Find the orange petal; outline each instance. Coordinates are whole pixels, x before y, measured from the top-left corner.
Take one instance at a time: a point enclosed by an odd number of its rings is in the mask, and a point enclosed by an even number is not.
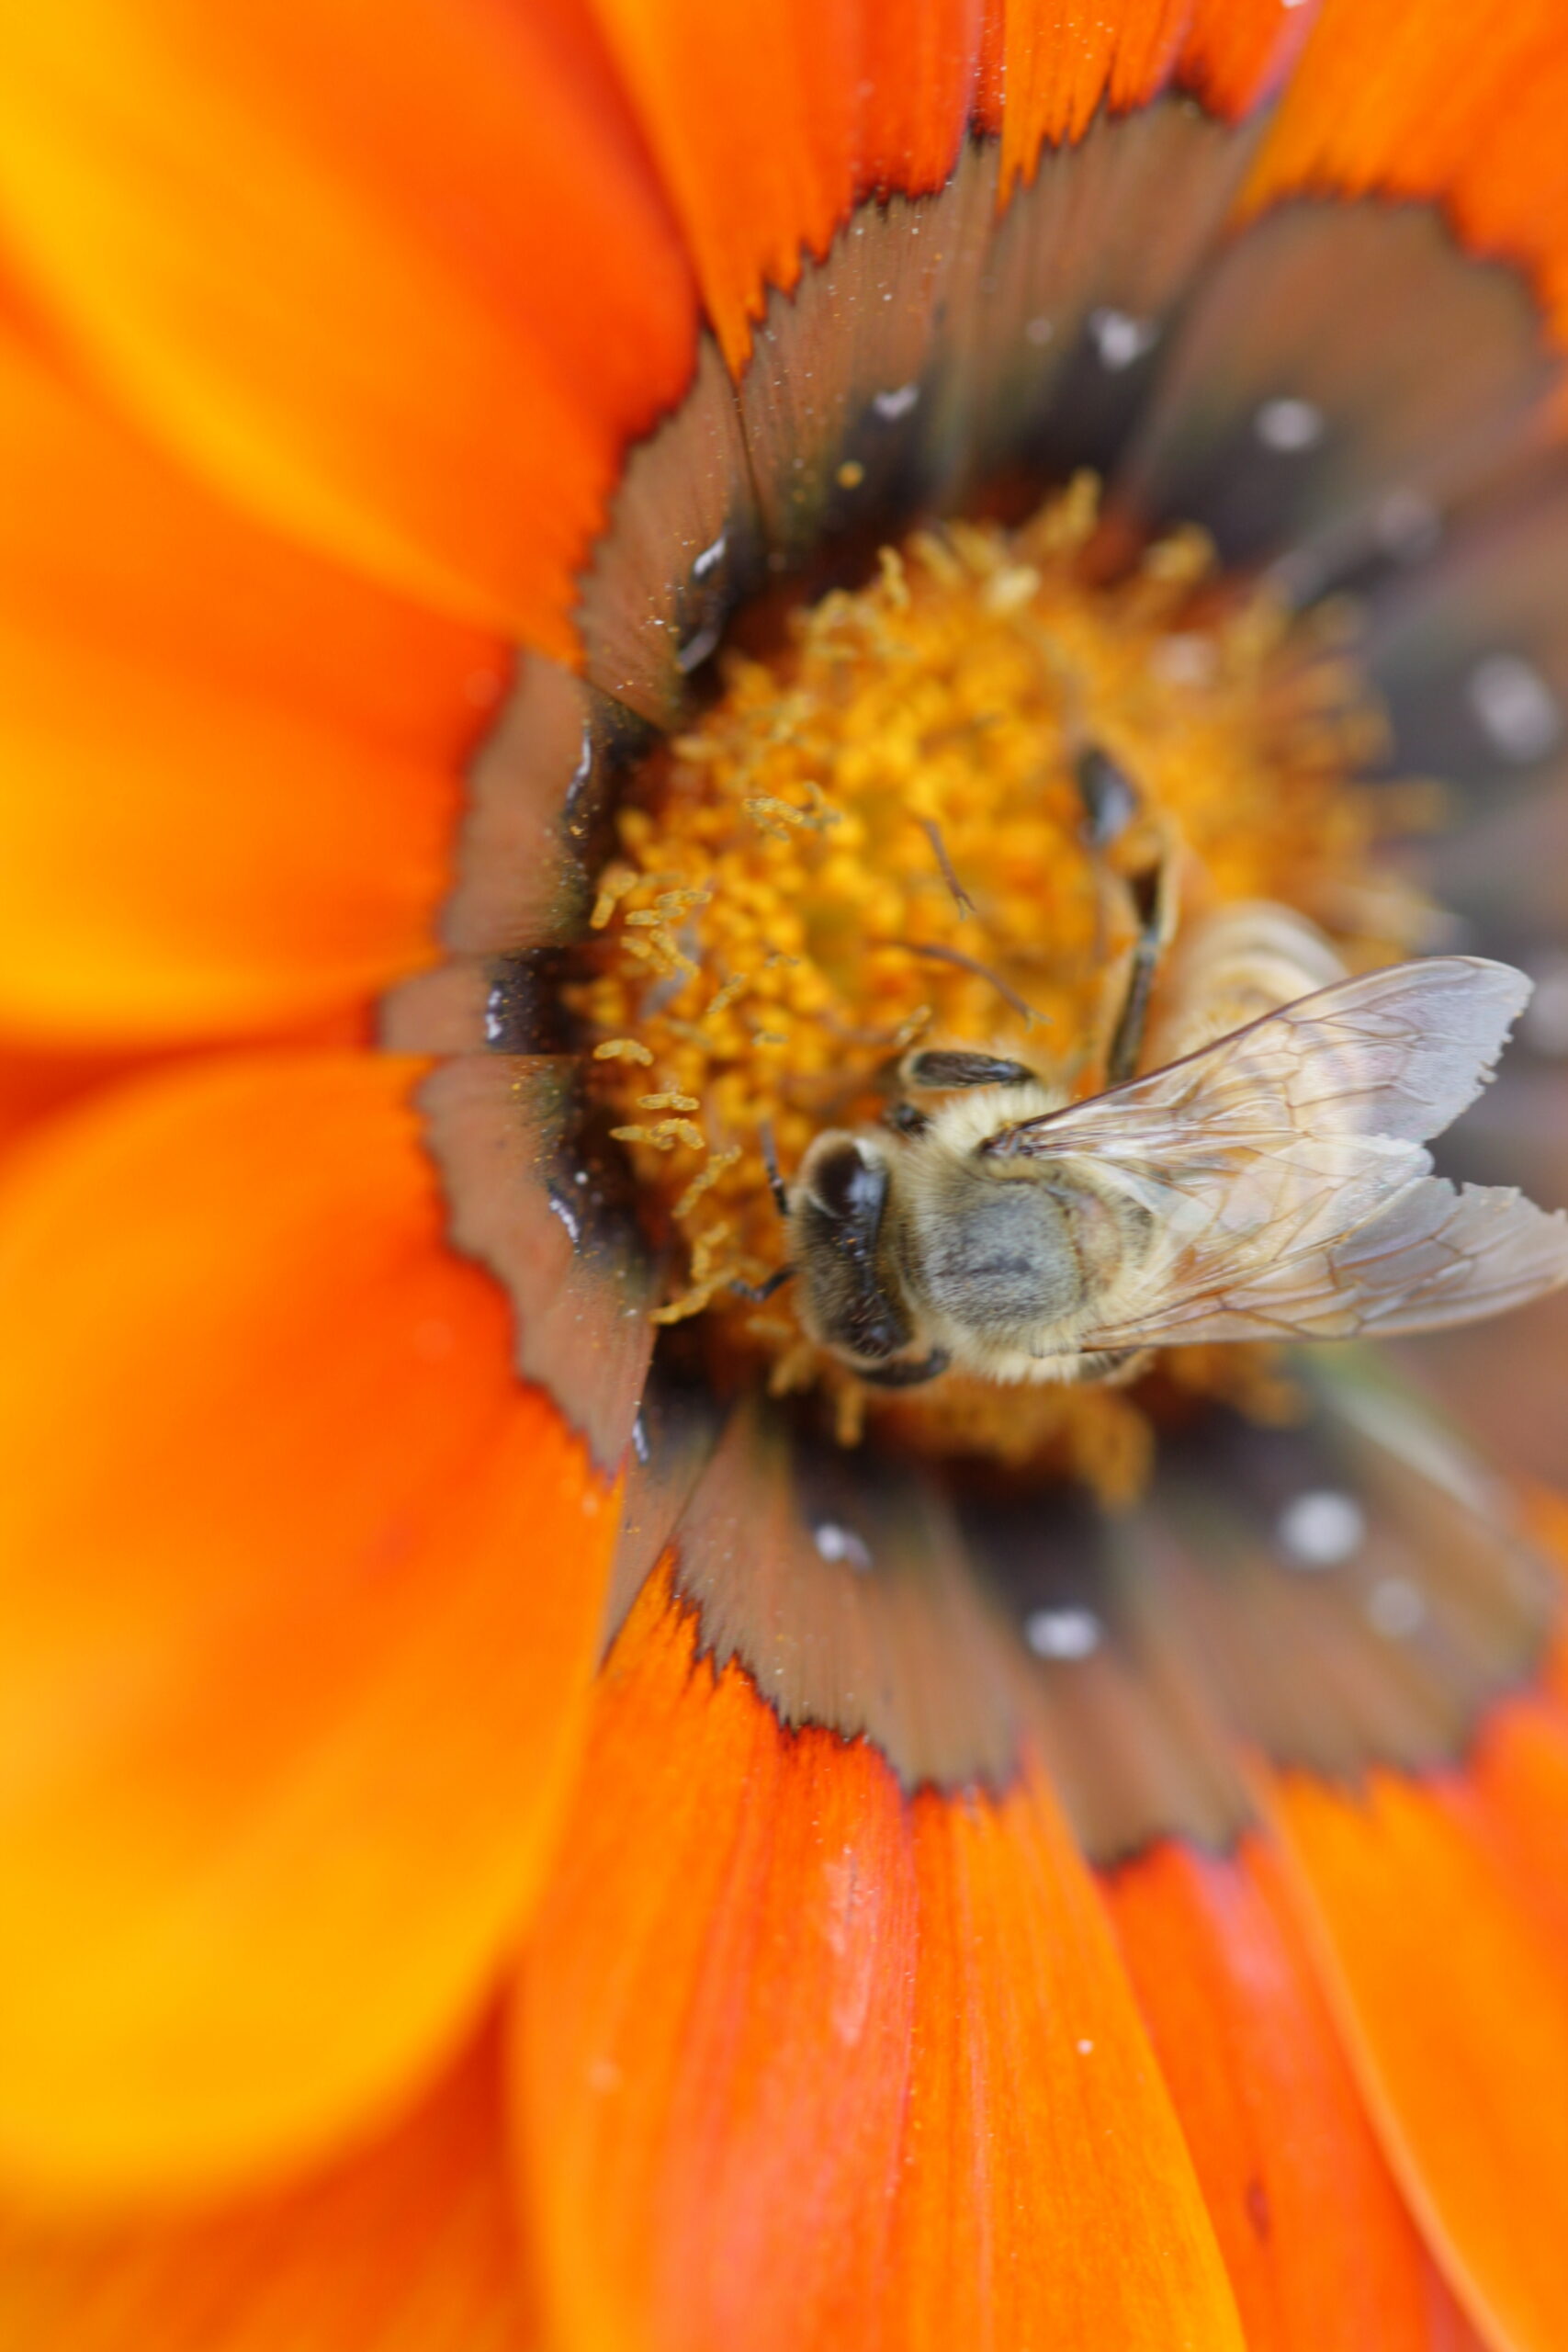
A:
[[[923,0],[913,8],[904,0],[866,0],[863,12],[859,90],[863,109],[858,145],[861,185],[918,194],[941,187],[952,171],[968,116],[979,59],[985,0]]]
[[[518,2033],[518,2100],[539,2184],[542,2259],[562,2346],[814,2352],[852,2344],[886,2352],[989,2344],[1239,2346],[1233,2312],[1206,2217],[1088,1879],[1044,1792],[908,1798],[878,1750],[809,1725],[789,1735],[737,1662],[717,1672],[696,1650],[700,1628],[659,1574],[636,1603],[604,1671],[577,1812],[530,1951]]]
[[[979,116],[984,128],[1001,132],[1001,192],[1006,196],[1020,179],[1032,180],[1045,143],[1063,144],[1081,137],[1098,108],[1106,105],[1121,110],[1145,103],[1157,93],[1168,77],[1189,12],[1189,0],[1122,0],[1109,7],[1072,0],[997,0],[987,29],[980,78]]]
[[[1492,1838],[1515,1872],[1523,1900],[1542,1917],[1568,1966],[1568,1708],[1561,1695],[1525,1694],[1500,1706],[1481,1728],[1468,1761],[1467,1777],[1486,1818]],[[1554,1679],[1562,1680],[1562,1650],[1553,1663]]]
[[[1274,1790],[1275,1815],[1299,1869],[1330,1983],[1392,2156],[1412,2203],[1483,2331],[1514,2352],[1561,2352],[1568,2324],[1568,1996],[1560,1948],[1520,1894],[1474,1793],[1456,1779],[1418,1782],[1374,1770],[1358,1795],[1296,1773],[1280,1777]]]
[[[365,2152],[305,2186],[201,2220],[70,2232],[0,2223],[0,2341],[42,2352],[522,2352],[536,2340],[509,2196],[493,2037],[487,2036],[413,2115]]]
[[[160,458],[18,335],[0,334],[0,1017],[14,1032],[148,1041],[294,1022],[367,997],[434,954],[434,913],[446,882],[460,757],[505,683],[503,654],[491,639],[432,616],[257,529]]]
[[[299,537],[438,605],[570,655],[571,581],[599,521],[622,446],[677,395],[693,363],[694,300],[684,259],[601,53],[573,1],[525,8],[493,0],[314,0],[307,6],[256,0],[69,0],[44,11],[19,1],[5,9],[6,72],[0,96],[0,195],[18,257],[73,334],[133,406],[237,497]]]
[[[615,1513],[550,1403],[511,1374],[509,1314],[495,1285],[444,1246],[442,1212],[406,1094],[421,1066],[328,1053],[191,1067],[125,1089],[23,1143],[0,1201],[0,2166],[39,2194],[222,2186],[327,2145],[404,2095],[480,1999],[536,1883],[586,1697]]]
[[[1112,2346],[1133,2352],[1190,2345],[1208,2352],[1239,2352],[1243,2341],[1221,2258],[1161,2082],[1071,1838],[1043,1781],[1032,1775],[999,1803],[922,1793],[914,1804],[921,1908],[919,2000],[895,2262],[903,2298],[904,2343],[923,2352],[983,2343]]]
[[[720,0],[593,0],[604,31],[637,107],[692,251],[707,308],[731,366],[738,368],[750,348],[751,325],[761,315],[766,284],[792,288],[799,274],[803,248],[821,255],[856,193],[860,64],[854,16],[838,0],[752,0],[742,9]]]
[[[1252,196],[1259,201],[1309,187],[1440,198],[1464,241],[1480,251],[1507,254],[1539,273],[1546,304],[1561,329],[1568,329],[1568,148],[1562,132],[1568,107],[1568,46],[1558,0],[1517,0],[1489,17],[1482,39],[1470,11],[1425,0],[1325,0],[1317,27],[1289,87],[1258,167]]]
[[[8,1152],[36,1122],[125,1071],[124,1062],[117,1056],[88,1053],[60,1055],[25,1051],[7,1043],[0,1044],[0,1153]]]
[[[1187,19],[1178,62],[1177,81],[1198,96],[1208,111],[1234,120],[1267,98],[1288,73],[1312,26],[1314,0],[1194,0]]]
[[[1177,2105],[1236,2294],[1249,2352],[1429,2352],[1432,2285],[1427,2256],[1373,2136],[1269,1845],[1251,1837],[1229,1858],[1165,1842],[1108,1874],[1105,1892],[1162,2068]]]

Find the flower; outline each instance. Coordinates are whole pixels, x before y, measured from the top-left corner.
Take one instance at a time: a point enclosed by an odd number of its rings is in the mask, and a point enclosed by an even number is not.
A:
[[[694,778],[728,760],[795,899],[755,916],[759,999],[803,1035],[850,970],[976,1023],[997,972],[962,944],[964,888],[1036,890],[1160,945],[1177,835],[1201,829],[1190,740],[1228,747],[1208,839],[1370,963],[1448,899],[1479,947],[1549,965],[1560,924],[1561,461],[1551,430],[1567,293],[1560,159],[1568,38],[1521,0],[1485,31],[1433,0],[1043,6],[703,1],[62,1],[9,12],[0,148],[4,808],[0,1794],[0,2334],[30,2348],[715,2346],[1561,2346],[1568,2100],[1562,1503],[1491,1475],[1385,1367],[1330,1360],[1279,1399],[1267,1367],[1070,1401],[1007,1455],[997,1418],[878,1421],[858,1449],[775,1399],[794,1356],[695,1295],[728,1261],[693,1205],[680,1035],[582,936],[657,937],[673,980],[761,886]],[[874,649],[931,620],[922,695],[953,677],[942,565],[955,593],[1070,646],[976,736],[878,881],[901,929],[789,961],[844,879],[794,843],[876,837],[878,803],[751,788],[754,765],[834,729],[834,789],[892,726]],[[1512,1440],[1551,1386],[1551,1319],[1433,1346],[1450,1389]],[[1550,1017],[1472,1147],[1551,1189]],[[1448,778],[1451,822],[1411,877],[1379,845],[1420,795],[1369,786],[1368,678],[1404,766]],[[1006,867],[1029,761],[1050,767],[1048,844]],[[813,568],[840,593],[770,638],[758,616]],[[1043,973],[1074,1042],[1106,962]],[[705,701],[688,688],[739,612],[760,635]],[[864,695],[802,703],[826,629]],[[882,1038],[816,1060],[863,1084]],[[730,1216],[766,1224],[758,1150]],[[1333,633],[1355,599],[1359,670]]]

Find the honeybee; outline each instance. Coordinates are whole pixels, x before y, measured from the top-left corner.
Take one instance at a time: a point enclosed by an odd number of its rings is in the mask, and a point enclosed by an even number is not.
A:
[[[1568,1215],[1548,1215],[1511,1189],[1454,1186],[1433,1176],[1424,1141],[1446,1129],[1483,1087],[1532,984],[1507,965],[1448,955],[1347,978],[1322,934],[1280,908],[1235,909],[1197,935],[1166,1027],[1150,1041],[1170,1059],[1090,1099],[1069,1103],[1031,1067],[1000,1054],[931,1046],[907,1055],[886,1130],[820,1134],[782,1196],[804,1326],[816,1340],[873,1385],[909,1387],[953,1369],[1005,1384],[1125,1378],[1149,1349],[1205,1342],[1406,1334],[1470,1320],[1528,1301],[1568,1282]]]

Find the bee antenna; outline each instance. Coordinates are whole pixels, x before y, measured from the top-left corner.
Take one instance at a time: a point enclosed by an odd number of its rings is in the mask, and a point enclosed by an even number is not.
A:
[[[931,943],[923,943],[902,939],[893,939],[880,944],[895,946],[913,955],[968,971],[986,981],[1023,1020],[1026,1029],[1031,1029],[1050,1018],[1037,1012],[1020,993],[991,967],[959,950]]]
[[[930,843],[943,879],[963,919],[973,917],[976,911],[975,902],[959,879],[937,822],[930,819],[920,819],[919,822]]]
[[[790,1216],[789,1197],[779,1168],[775,1142],[771,1122],[764,1120],[759,1123],[759,1137],[770,1190],[781,1218],[787,1222]]]

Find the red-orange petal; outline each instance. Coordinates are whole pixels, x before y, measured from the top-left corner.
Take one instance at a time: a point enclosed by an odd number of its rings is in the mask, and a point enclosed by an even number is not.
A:
[[[542,2267],[558,2342],[570,2352],[709,2352],[744,2343],[748,2352],[913,2352],[987,2344],[1240,2346],[1224,2273],[1186,2155],[1089,1882],[1052,1804],[1036,1784],[1004,1798],[906,1796],[877,1750],[812,1727],[787,1734],[737,1663],[718,1672],[694,1652],[697,1626],[659,1574],[636,1604],[604,1672],[578,1802],[529,1952],[517,2034],[517,2101],[537,2191]]]
[[[124,1058],[111,1054],[85,1052],[64,1055],[26,1050],[6,1040],[0,1043],[0,1154],[6,1154],[35,1124],[100,1085],[125,1073]]]
[[[1354,1794],[1298,1773],[1282,1776],[1272,1790],[1273,1811],[1298,1872],[1327,1979],[1395,2168],[1444,2265],[1483,2331],[1512,2352],[1562,2352],[1568,2324],[1568,1985],[1560,1946],[1520,1892],[1475,1792],[1457,1777],[1419,1782],[1380,1770]]]
[[[411,2117],[347,2161],[294,2188],[191,2221],[160,2221],[73,2230],[0,2219],[0,2342],[32,2352],[526,2352],[536,2338],[508,2176],[493,2036],[487,2035]]]
[[[1432,2284],[1427,2255],[1372,2133],[1270,1846],[1252,1836],[1226,1858],[1166,1842],[1109,1873],[1105,1892],[1160,2064],[1177,2106],[1230,2272],[1250,2352],[1431,2352]]]
[[[1316,0],[1194,0],[1187,17],[1177,63],[1177,79],[1181,86],[1193,92],[1210,111],[1233,120],[1244,116],[1268,97],[1286,75],[1311,29]]]
[[[1099,106],[1130,108],[1154,96],[1168,79],[1188,14],[1188,0],[1122,0],[1111,7],[1084,5],[1082,0],[998,0],[988,39],[980,111],[987,128],[1000,129],[1003,195],[1021,179],[1032,180],[1044,143],[1063,144],[1081,137]]]
[[[71,2197],[237,2183],[333,2143],[405,2096],[482,1998],[536,1886],[586,1701],[616,1511],[548,1399],[514,1381],[508,1310],[494,1283],[444,1246],[442,1210],[407,1095],[421,1066],[326,1053],[191,1066],[130,1086],[24,1141],[0,1193],[0,2171],[35,2193]]]
[[[859,90],[863,108],[857,144],[861,185],[917,194],[940,187],[952,171],[971,107],[980,56],[984,0],[923,0],[913,8],[904,0],[870,0],[863,13]]]
[[[298,1022],[365,999],[434,955],[434,912],[446,884],[462,755],[502,693],[508,667],[498,641],[426,613],[260,529],[157,454],[18,332],[0,333],[0,1026],[15,1035],[151,1042]]]
[[[1555,1938],[1568,1970],[1568,1707],[1562,1695],[1525,1694],[1499,1707],[1482,1727],[1468,1762],[1468,1778],[1484,1812],[1493,1839],[1515,1872],[1523,1899],[1540,1914]],[[1560,1652],[1555,1669],[1560,1679],[1562,1670]]]
[[[1472,12],[1426,0],[1325,0],[1313,37],[1292,79],[1259,164],[1251,195],[1259,201],[1309,188],[1438,198],[1473,249],[1506,254],[1536,271],[1560,334],[1568,332],[1568,146],[1562,130],[1568,107],[1568,46],[1558,0],[1517,0],[1488,17],[1482,35]]]
[[[724,0],[593,0],[607,40],[638,111],[693,254],[707,310],[733,368],[744,361],[768,284],[789,288],[798,277],[804,249],[819,256],[850,209],[857,184],[859,38],[853,12],[839,0],[752,0],[742,9]]]
[[[141,413],[242,502],[302,539],[435,605],[570,656],[572,578],[598,526],[622,445],[675,398],[693,365],[694,291],[674,229],[591,27],[574,0],[523,8],[497,0],[283,1],[66,0],[43,11],[16,0],[3,10],[7,66],[0,92],[0,208],[21,264],[93,360]]]
[[[998,1803],[920,1794],[914,1805],[921,1910],[916,2038],[894,2259],[902,2331],[893,2341],[913,2352],[943,2352],[956,2345],[1032,2343],[1240,2352],[1243,2337],[1212,2228],[1086,1871],[1044,1782],[1035,1773]]]

